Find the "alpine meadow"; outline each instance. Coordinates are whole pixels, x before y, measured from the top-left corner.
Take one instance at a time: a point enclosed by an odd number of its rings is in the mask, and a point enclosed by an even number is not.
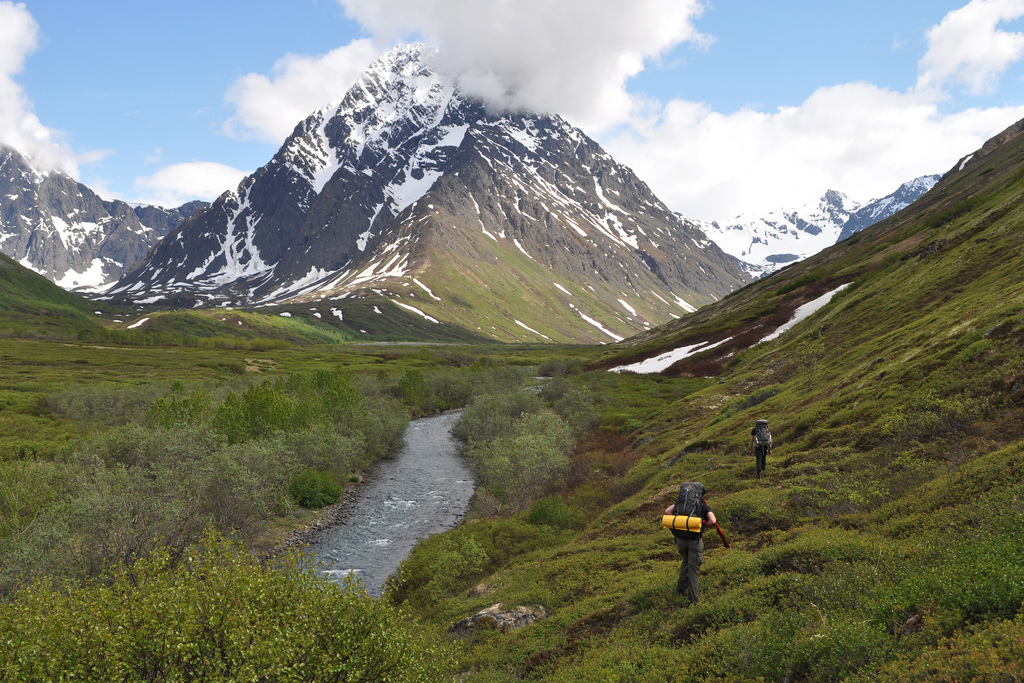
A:
[[[944,175],[918,178],[883,200],[862,206],[830,193],[849,230],[834,221],[829,234],[795,214],[757,228],[778,241],[727,250],[708,236],[711,225],[676,215],[634,172],[558,114],[498,111],[434,67],[430,47],[401,45],[375,60],[345,94],[298,123],[270,161],[214,200],[169,209],[108,201],[60,172],[37,173],[16,149],[0,145],[1,244],[21,251],[0,257],[0,681],[195,681],[726,682],[1024,681],[1024,119],[964,155]],[[393,480],[413,430],[444,414],[446,434],[472,478],[473,496],[463,510],[433,481],[423,493],[408,493]],[[698,599],[678,588],[682,548],[662,523],[686,482],[702,483],[706,505]],[[377,586],[354,558],[325,569],[327,531],[385,550],[399,568]],[[376,485],[401,524],[353,521]],[[760,472],[751,428],[768,420],[773,444]],[[428,533],[418,526],[428,507],[452,518],[443,531]],[[775,258],[808,235],[818,238],[810,255]],[[732,253],[741,248],[757,254],[748,264]],[[87,287],[60,288],[91,273]]]

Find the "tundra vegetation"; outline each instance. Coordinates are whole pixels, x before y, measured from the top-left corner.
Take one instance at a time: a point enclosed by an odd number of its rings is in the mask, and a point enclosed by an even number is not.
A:
[[[482,393],[523,394],[524,369],[451,350],[379,347],[379,352],[350,352],[336,347],[296,348],[283,344],[222,348],[157,339],[151,344],[79,340],[20,334],[0,341],[3,364],[0,479],[0,674],[6,680],[60,679],[60,671],[83,680],[219,679],[259,672],[269,680],[429,680],[452,668],[451,650],[389,601],[374,600],[352,583],[341,586],[301,569],[302,557],[273,552],[287,531],[311,522],[316,509],[339,500],[346,482],[371,463],[395,451],[410,418],[463,406]]]
[[[405,564],[390,598],[441,629],[492,605],[542,605],[551,616],[510,634],[483,628],[456,639],[466,680],[736,681],[1017,680],[1024,678],[1024,476],[1024,284],[1024,192],[1022,144],[988,151],[984,162],[933,190],[909,209],[837,246],[679,321],[592,355],[568,380],[590,391],[600,418],[569,456],[569,466],[527,507],[485,508],[451,533],[422,542]],[[711,532],[701,573],[702,600],[693,608],[673,593],[680,559],[659,518],[683,481],[700,480],[733,546],[727,550]],[[722,346],[678,363],[660,376],[637,377],[601,371],[676,347],[723,340]],[[777,447],[760,482],[747,446],[757,417],[770,417]],[[799,305],[848,283],[826,308],[772,342],[756,343],[788,319]],[[430,580],[443,565],[460,567],[439,586]]]
[[[0,340],[0,568],[0,669],[9,681],[44,678],[58,666],[83,680],[245,677],[259,667],[270,680],[317,679],[297,662],[314,662],[322,680],[355,680],[363,642],[381,642],[381,680],[454,677],[474,681],[730,681],[1019,680],[1024,677],[1024,284],[1024,144],[996,146],[910,208],[838,245],[650,333],[610,347],[359,347],[281,333],[289,345],[265,349],[86,339],[22,317],[18,331]],[[420,542],[379,601],[295,569],[293,559],[255,560],[286,529],[309,519],[290,490],[318,492],[389,451],[408,417],[466,406],[455,430],[479,483],[472,510],[459,527]],[[708,533],[700,604],[691,607],[673,592],[680,559],[659,518],[683,481],[700,480],[733,548]],[[544,606],[548,617],[509,634],[483,628],[458,636],[447,631],[455,622],[495,604]],[[606,369],[701,341],[724,343],[652,377],[610,373]],[[770,419],[777,446],[760,481],[748,451],[750,428],[762,415]],[[757,344],[802,304],[847,283],[827,307],[773,341]],[[91,329],[92,320],[66,307],[67,330]],[[533,373],[555,377],[533,395],[519,387]]]

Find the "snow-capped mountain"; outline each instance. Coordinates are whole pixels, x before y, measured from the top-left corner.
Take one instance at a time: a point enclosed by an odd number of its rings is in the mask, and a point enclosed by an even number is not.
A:
[[[337,316],[343,313],[336,302],[355,295],[388,299],[408,313],[459,324],[502,339],[608,341],[665,321],[722,296],[750,280],[736,260],[721,251],[693,223],[675,216],[632,172],[557,115],[489,112],[481,101],[462,95],[453,81],[430,67],[431,50],[418,45],[398,47],[376,61],[345,96],[302,120],[271,161],[171,232],[140,266],[125,275],[109,295],[122,302],[182,305],[257,305],[295,301],[326,302]]]
[[[836,241],[841,241],[866,228],[892,215],[905,208],[931,189],[940,180],[942,176],[938,174],[923,176],[903,184],[896,191],[885,197],[869,202],[852,214],[840,233]]]
[[[723,225],[716,222],[698,222],[701,228],[727,253],[745,262],[746,269],[754,275],[772,272],[792,262],[806,258],[903,209],[933,187],[941,176],[930,174],[905,183],[898,189],[885,197],[862,204],[835,190],[829,190],[818,201],[793,210],[778,210],[763,216],[742,215]]]
[[[66,289],[81,288],[95,290],[116,282],[126,267],[135,263],[178,223],[206,203],[192,202],[176,209],[166,210],[159,207],[133,207],[121,201],[104,201],[87,187],[61,172],[36,172],[20,152],[0,144],[0,251]]]

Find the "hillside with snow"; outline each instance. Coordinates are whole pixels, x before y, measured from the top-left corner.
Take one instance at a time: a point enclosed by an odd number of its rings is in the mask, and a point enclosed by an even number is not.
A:
[[[117,281],[126,268],[134,264],[179,222],[205,204],[201,202],[192,202],[174,209],[150,206],[133,207],[122,201],[105,201],[86,186],[59,171],[41,172],[33,168],[24,156],[11,147],[0,145],[0,251],[66,289],[101,290]]]

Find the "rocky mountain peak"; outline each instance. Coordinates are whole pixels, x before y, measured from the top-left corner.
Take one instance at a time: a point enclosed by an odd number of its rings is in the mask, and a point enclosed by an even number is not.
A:
[[[449,320],[506,338],[601,340],[617,339],[713,300],[748,281],[735,260],[720,252],[694,224],[675,217],[631,171],[558,116],[488,112],[481,101],[461,95],[455,82],[430,67],[427,47],[403,45],[377,60],[344,96],[301,121],[271,161],[169,235],[143,265],[127,275],[111,292],[117,299],[196,305],[253,305],[362,296],[384,298],[417,315]],[[530,298],[544,303],[522,311],[513,310]]]
[[[752,214],[739,216],[724,224],[700,222],[700,226],[723,250],[744,262],[748,272],[754,275],[772,272],[791,263],[808,257],[903,209],[934,186],[940,177],[932,174],[909,181],[887,196],[862,204],[835,190],[827,190],[819,200],[798,208],[777,210],[762,215]]]

